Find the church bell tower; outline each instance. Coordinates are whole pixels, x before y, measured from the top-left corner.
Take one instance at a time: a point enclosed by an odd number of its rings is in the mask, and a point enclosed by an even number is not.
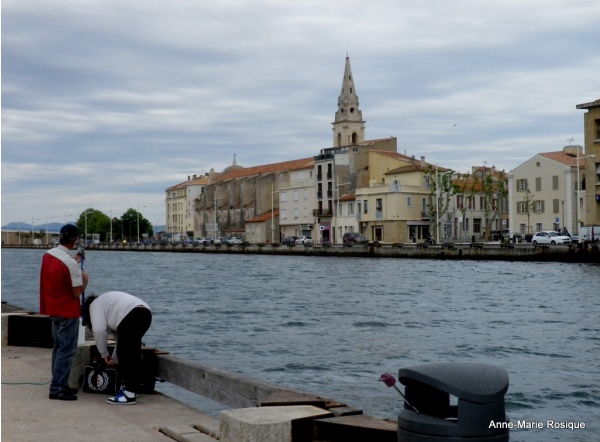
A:
[[[338,99],[338,108],[335,115],[335,121],[332,123],[333,127],[333,146],[338,147],[350,145],[356,145],[365,140],[365,122],[362,118],[362,113],[359,109],[359,102],[355,87],[351,69],[349,57],[347,55],[345,63],[344,77],[343,79],[341,93]]]

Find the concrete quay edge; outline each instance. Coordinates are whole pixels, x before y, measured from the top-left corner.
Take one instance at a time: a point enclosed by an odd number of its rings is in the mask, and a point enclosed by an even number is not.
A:
[[[209,435],[219,435],[219,418],[204,413],[163,394],[138,395],[137,404],[128,406],[107,404],[107,395],[79,392],[77,401],[50,400],[48,396],[52,350],[47,348],[4,346],[1,352],[1,373],[2,383],[1,396],[2,422],[1,437],[3,441],[34,442],[42,440],[49,442],[74,442],[105,439],[114,442],[167,442],[173,440],[196,442],[214,442],[219,440]]]

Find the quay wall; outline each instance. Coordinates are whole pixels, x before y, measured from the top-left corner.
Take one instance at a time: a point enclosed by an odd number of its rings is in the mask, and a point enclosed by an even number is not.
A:
[[[396,258],[463,260],[486,260],[546,262],[600,263],[600,252],[597,244],[591,244],[535,246],[527,243],[505,244],[494,242],[475,242],[473,243],[451,243],[432,245],[417,243],[386,244],[372,243],[367,246],[317,245],[306,246],[298,245],[291,246],[276,244],[204,245],[196,246],[163,244],[159,245],[127,244],[93,244],[87,249],[132,252],[209,253],[321,256],[340,257]],[[2,245],[8,248],[47,248],[53,246],[39,245]]]

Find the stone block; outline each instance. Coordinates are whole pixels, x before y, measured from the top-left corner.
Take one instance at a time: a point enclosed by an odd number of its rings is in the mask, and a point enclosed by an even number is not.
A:
[[[313,420],[320,418],[332,416],[331,412],[309,405],[301,405],[297,406],[279,406],[237,409],[222,411],[220,415],[220,442],[291,442],[312,441],[313,427]]]

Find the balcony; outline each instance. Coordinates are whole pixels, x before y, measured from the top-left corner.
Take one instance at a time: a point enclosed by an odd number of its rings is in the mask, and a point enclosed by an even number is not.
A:
[[[331,216],[333,215],[332,210],[328,209],[314,209],[313,212],[313,216],[318,217]]]

